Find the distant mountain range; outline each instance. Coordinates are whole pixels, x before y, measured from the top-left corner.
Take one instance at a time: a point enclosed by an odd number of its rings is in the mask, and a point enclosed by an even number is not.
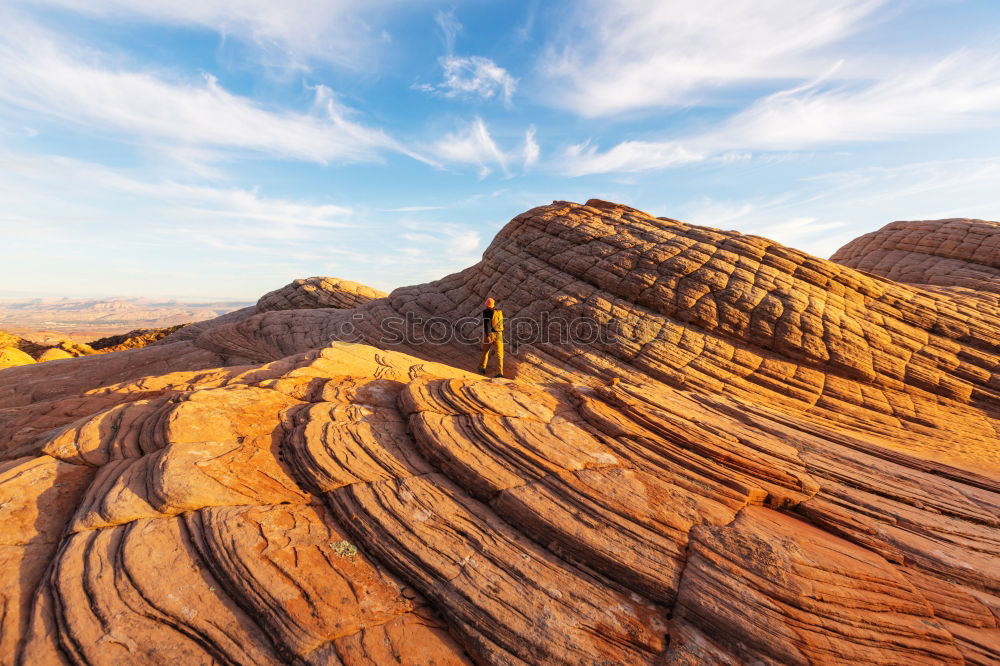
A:
[[[77,299],[69,298],[21,298],[17,299],[0,299],[0,329],[25,337],[41,341],[50,338],[91,339],[98,336],[122,333],[138,328],[161,328],[208,319],[251,305],[252,301],[189,302],[173,300],[138,298]]]

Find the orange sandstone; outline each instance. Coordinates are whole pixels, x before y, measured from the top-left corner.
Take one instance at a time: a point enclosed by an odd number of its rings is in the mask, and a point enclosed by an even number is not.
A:
[[[559,202],[523,213],[502,230],[476,266],[429,284],[381,292],[330,277],[299,280],[262,298],[256,306],[184,328],[146,348],[0,370],[0,597],[0,663],[278,663],[409,664],[996,663],[1000,658],[1000,315],[995,286],[1000,238],[997,223],[958,220],[896,224],[850,244],[829,262],[757,237],[689,225],[594,199],[585,205]],[[514,380],[486,380],[470,371],[477,357],[474,339],[438,339],[432,327],[475,315],[490,286],[509,321],[590,322],[595,334],[520,340],[510,346]]]

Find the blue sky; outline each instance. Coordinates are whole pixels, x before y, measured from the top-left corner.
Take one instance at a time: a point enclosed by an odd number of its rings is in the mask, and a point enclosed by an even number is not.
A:
[[[558,199],[606,198],[689,222],[764,235],[820,256],[892,220],[961,217],[1000,219],[1000,3],[993,0],[596,0],[550,1],[250,0],[6,0],[0,14],[0,296],[149,296],[254,298],[297,277],[330,274],[386,289],[435,279],[475,262],[499,228],[520,211]]]

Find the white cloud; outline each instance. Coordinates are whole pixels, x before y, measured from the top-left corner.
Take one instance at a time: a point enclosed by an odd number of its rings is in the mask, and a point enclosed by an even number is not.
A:
[[[438,158],[447,163],[469,164],[478,166],[480,179],[491,173],[493,166],[497,166],[507,174],[507,158],[494,141],[482,119],[477,117],[466,126],[445,136],[431,147],[431,152]]]
[[[1000,125],[1000,57],[992,53],[958,53],[929,66],[922,65],[859,88],[842,87],[824,90],[820,84],[807,85],[762,99],[729,121],[713,141],[750,149],[783,150],[848,142],[885,140],[923,133],[949,133],[958,130]]]
[[[848,143],[892,140],[927,133],[946,134],[1000,125],[1000,57],[992,53],[960,52],[929,66],[920,64],[875,81],[862,84],[830,86],[824,78],[761,99],[721,124],[717,129],[687,138],[662,141],[625,141],[603,152],[586,143],[567,148],[564,171],[571,175],[613,172],[633,172],[664,168],[709,159],[739,158],[746,151],[804,150]]]
[[[369,219],[351,206],[270,196],[248,187],[213,187],[161,178],[148,172],[108,167],[96,163],[49,155],[26,155],[0,148],[4,176],[0,181],[0,230],[10,246],[0,266],[0,284],[24,285],[32,290],[55,293],[102,293],[144,295],[175,293],[193,296],[217,293],[252,297],[299,277],[317,274],[332,258],[341,266],[331,274],[364,279],[358,272],[366,267],[365,256],[359,256],[359,239],[363,243]]]
[[[526,132],[523,152],[524,156],[523,167],[525,171],[531,169],[539,159],[540,153],[540,148],[535,138],[536,132],[535,126],[531,125]]]
[[[892,168],[874,167],[818,175],[803,180],[821,189],[816,200],[827,199],[840,200],[844,194],[856,193],[873,208],[892,208],[893,219],[926,219],[961,217],[1000,220],[1000,157],[925,161]]]
[[[442,33],[447,53],[452,54],[456,38],[463,28],[452,10],[445,11],[440,10],[435,13],[435,21],[438,25]]]
[[[479,232],[467,230],[464,230],[453,235],[449,243],[449,252],[456,255],[465,256],[475,253],[480,247],[482,243],[482,237]]]
[[[383,132],[352,120],[351,111],[339,103],[330,89],[317,85],[313,107],[308,112],[268,109],[250,99],[225,91],[211,75],[198,80],[172,79],[163,74],[132,70],[110,64],[107,59],[86,51],[66,52],[56,46],[55,38],[24,23],[0,36],[0,100],[9,106],[31,113],[33,118],[49,117],[113,134],[119,133],[178,152],[233,151],[322,163],[333,161],[356,162],[378,160],[380,152],[395,151],[413,155]]]
[[[59,293],[70,291],[150,295],[168,292],[191,296],[218,293],[256,296],[300,276],[323,274],[347,277],[387,289],[437,278],[478,261],[484,237],[474,226],[437,219],[419,219],[430,210],[403,210],[393,214],[350,205],[268,196],[253,188],[205,185],[160,178],[143,171],[115,168],[65,157],[23,154],[0,147],[4,176],[0,181],[0,233],[13,244],[0,267],[0,284],[31,285],[32,290]],[[45,235],[45,253],[37,254],[39,233]]]
[[[743,233],[758,235],[777,240],[786,245],[794,246],[803,241],[809,243],[821,236],[829,236],[830,232],[847,227],[849,223],[844,220],[821,220],[814,215],[798,214],[800,206],[792,207],[790,215],[787,209],[787,202],[778,199],[761,203],[734,205],[720,204],[709,202],[686,217],[685,222],[709,227],[725,229],[736,229]]]
[[[565,152],[562,171],[567,175],[574,176],[612,172],[630,172],[684,165],[706,159],[705,155],[672,141],[665,142],[627,141],[618,144],[609,150],[602,153],[588,142],[571,146]]]
[[[177,211],[192,216],[211,216],[226,220],[238,220],[255,223],[266,223],[269,237],[283,240],[288,232],[303,228],[345,228],[353,225],[346,221],[352,217],[353,211],[347,207],[329,204],[309,204],[278,198],[263,198],[257,191],[238,188],[219,188],[179,184],[168,181],[151,187],[141,188],[151,194],[171,202]]]
[[[179,234],[196,235],[219,247],[235,240],[264,243],[257,250],[268,250],[275,244],[296,243],[322,230],[353,228],[355,213],[352,208],[331,204],[318,204],[264,196],[256,190],[234,187],[213,187],[167,180],[154,180],[139,174],[65,157],[25,155],[1,150],[0,156],[5,166],[5,180],[0,186],[0,219],[33,214],[35,219],[62,234],[83,231],[81,224],[99,220],[105,229],[119,224],[131,231],[140,228],[166,237]],[[53,201],[51,196],[52,182],[60,183],[60,197]],[[136,227],[135,210],[143,210],[141,223]]]
[[[477,117],[455,131],[448,134],[423,150],[444,164],[470,165],[477,166],[480,179],[485,178],[497,167],[506,177],[511,175],[510,163],[521,160],[524,173],[532,168],[539,159],[540,149],[535,139],[536,129],[533,124],[525,131],[523,144],[519,146],[512,146],[506,149],[497,144],[482,118]]]
[[[375,254],[367,258],[367,263],[375,266],[380,274],[389,280],[389,286],[394,287],[400,284],[439,279],[446,275],[465,268],[479,261],[483,246],[482,234],[469,226],[433,219],[403,218],[392,220],[392,227],[398,232],[391,237],[402,241],[384,252]],[[408,257],[404,265],[397,260],[400,255]]]
[[[441,30],[445,45],[446,54],[438,59],[443,71],[443,80],[437,84],[416,84],[413,88],[426,92],[439,94],[448,98],[466,97],[479,98],[486,100],[498,97],[508,108],[518,80],[510,75],[508,71],[488,58],[480,56],[458,56],[454,54],[455,39],[463,28],[452,11],[438,11],[435,15],[435,20]]]
[[[393,212],[397,213],[402,212],[423,212],[435,210],[442,210],[448,208],[448,206],[438,205],[429,206],[427,205],[419,205],[415,206],[406,206],[387,209],[383,209],[383,212]]]
[[[464,96],[486,99],[499,98],[508,107],[517,84],[517,79],[513,77],[504,69],[488,58],[478,56],[460,57],[452,55],[446,55],[440,59],[443,71],[443,81],[435,86],[421,85],[420,90],[437,92],[449,98]]]
[[[818,68],[812,57],[822,48],[858,30],[885,0],[759,0],[750,3],[727,0],[700,0],[697,4],[684,0],[586,0],[566,22],[565,33],[542,61],[542,74],[548,81],[544,101],[590,118],[641,108],[687,105],[728,86],[766,80],[796,79],[811,76]]]
[[[804,179],[799,186],[778,196],[728,200],[695,199],[666,213],[690,223],[760,235],[825,258],[852,239],[881,227],[894,220],[938,219],[960,217],[1000,220],[1000,157],[930,161],[889,168],[869,168],[829,173]]]
[[[18,0],[25,6],[49,5],[115,22],[136,21],[212,30],[227,39],[235,39],[255,47],[267,60],[286,65],[305,65],[308,60],[316,59],[351,67],[371,67],[373,49],[387,41],[383,30],[372,25],[372,19],[379,11],[404,5],[403,0],[345,0],[325,1],[303,0],[201,0],[193,1],[99,0]]]

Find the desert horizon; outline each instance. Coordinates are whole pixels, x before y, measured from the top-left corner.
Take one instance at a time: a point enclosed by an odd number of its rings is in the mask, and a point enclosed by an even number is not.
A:
[[[148,296],[130,296],[118,294],[78,294],[70,296],[47,294],[15,294],[0,292],[0,331],[39,343],[53,343],[63,340],[87,342],[100,337],[125,334],[138,329],[156,329],[207,320],[254,304],[260,296],[240,298],[182,298],[174,295]],[[289,275],[288,280],[306,277]]]

